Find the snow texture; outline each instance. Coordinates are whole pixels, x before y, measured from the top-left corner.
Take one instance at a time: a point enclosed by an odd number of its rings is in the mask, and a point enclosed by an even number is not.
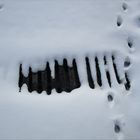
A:
[[[0,87],[0,139],[140,139],[140,94],[139,92],[140,74],[140,1],[138,0],[0,0]],[[45,92],[38,94],[36,92],[28,93],[26,85],[23,86],[21,94],[18,87],[19,69],[19,64],[22,63],[24,75],[27,76],[29,65],[35,71],[44,69],[47,61],[51,64],[52,75],[54,78],[54,60],[57,59],[61,65],[63,58],[67,59],[70,66],[74,57],[77,61],[78,69],[82,86],[78,89],[73,90],[71,93],[64,93],[58,94],[54,89],[52,95],[48,96]],[[99,88],[97,84],[95,89],[90,89],[88,85],[87,79],[85,59],[88,55],[91,65],[92,75],[96,80],[96,76],[93,58],[98,55],[101,68],[101,72],[103,76],[103,87]],[[116,56],[116,62],[118,66],[118,73],[124,83],[125,81],[125,71],[127,71],[131,82],[131,89],[127,92],[123,85],[117,85],[110,57],[112,54]],[[102,59],[106,54],[109,64],[106,68],[110,70],[112,77],[112,88],[106,87],[105,70]]]

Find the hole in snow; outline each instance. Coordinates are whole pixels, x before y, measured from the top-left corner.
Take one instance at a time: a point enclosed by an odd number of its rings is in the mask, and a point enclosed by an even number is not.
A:
[[[24,82],[24,78],[22,72],[22,64],[20,64],[19,73],[19,80],[18,84],[19,88],[19,92],[21,92],[21,88]]]
[[[29,73],[27,77],[24,76],[22,72],[22,64],[20,65],[19,74],[19,84],[18,82],[19,87],[19,91],[21,91],[21,88],[24,83],[27,85],[28,89],[29,92],[36,91],[39,93],[43,92],[41,91],[46,91],[48,95],[50,95],[52,90],[52,89],[56,89],[57,92],[60,93],[63,91],[70,92],[74,89],[79,88],[81,84],[80,83],[79,76],[78,74],[76,61],[74,58],[73,61],[72,67],[69,67],[66,59],[63,59],[63,65],[59,65],[57,60],[55,60],[55,64],[54,68],[55,74],[55,78],[53,79],[51,75],[51,70],[49,64],[49,62],[47,62],[45,70],[39,71],[34,73],[33,71],[32,73],[32,69],[30,66],[29,71]]]
[[[125,77],[126,81],[125,86],[126,90],[129,90],[131,87],[130,81],[128,75],[126,71],[125,73]]]
[[[81,84],[79,78],[77,67],[76,60],[74,58],[72,64],[73,62],[73,72],[69,73],[71,74],[70,77],[73,76],[74,76],[74,77],[75,81],[74,79],[76,87],[77,88],[81,86]],[[72,69],[72,68],[71,67],[71,69]]]
[[[32,80],[33,82],[32,77],[32,69],[33,68],[29,67],[29,73],[28,78],[29,76],[28,81],[28,88],[29,92],[32,92]]]
[[[123,20],[121,16],[119,15],[117,18],[117,25],[118,27],[122,25]]]
[[[111,80],[109,71],[107,69],[106,74],[106,75],[110,88],[111,86]]]
[[[108,83],[111,88],[111,80],[109,70],[106,70],[106,75],[108,82]],[[104,65],[107,65],[106,55],[105,57],[104,55]]]
[[[44,85],[44,89],[48,89],[46,91],[49,96],[51,94],[52,86],[52,81],[51,72],[49,64],[49,62],[47,62],[46,70],[44,72],[44,80],[43,81]],[[47,79],[47,80],[46,81],[46,79]]]
[[[62,82],[60,78],[61,77],[60,72],[61,74],[60,69],[57,59],[56,61],[55,59],[55,88],[58,93],[61,93],[62,91],[62,90],[61,86],[62,88],[61,83],[62,85],[61,81]]]
[[[104,55],[104,65],[107,65],[106,55],[105,57]]]
[[[87,56],[86,59],[86,63],[87,73],[88,81],[90,88],[94,89],[95,86],[94,83],[91,72],[91,70],[89,62],[89,58]]]
[[[115,62],[115,58],[112,54],[112,58],[114,70],[116,77],[118,83],[121,84],[121,81],[119,75],[118,76],[117,66]]]
[[[97,56],[96,55],[95,59],[96,73],[97,78],[97,82],[99,86],[102,86],[101,74],[99,66],[99,64]]]
[[[19,71],[19,83],[18,81],[19,91],[21,91],[22,84],[26,84],[29,92],[36,91],[39,93],[43,92],[41,91],[46,91],[49,96],[54,88],[56,92],[60,93],[63,91],[70,92],[75,89],[80,87],[81,85],[79,78],[79,75],[77,69],[77,64],[75,59],[73,59],[71,68],[70,66],[69,66],[66,58],[64,58],[62,64],[60,65],[56,59],[54,62],[54,78],[52,78],[51,73],[53,71],[51,71],[49,62],[46,63],[46,67],[44,70],[40,70],[36,72],[33,72],[31,67],[29,67],[29,73],[27,77],[23,75],[22,70],[22,64],[20,64]],[[85,62],[87,74],[87,78],[88,82],[90,88],[94,89],[95,87],[95,83],[96,83],[101,87],[103,83],[104,82],[108,82],[109,87],[112,87],[112,75],[112,70],[114,71],[116,79],[119,85],[123,83],[127,91],[128,90],[129,90],[131,86],[130,80],[128,75],[126,71],[125,74],[125,83],[121,81],[118,72],[117,60],[114,55],[111,55],[111,59],[107,60],[106,56],[104,56],[102,60],[100,58],[100,61],[104,61],[99,63],[99,58],[96,55],[94,61],[96,62],[92,64],[92,60],[91,63],[88,57],[85,58]],[[126,57],[125,61],[124,62],[124,67],[126,67],[130,66],[131,62],[129,57]],[[111,101],[113,96],[111,98],[111,93],[108,97],[108,100]],[[110,64],[112,64],[113,68],[114,69],[110,69]],[[102,76],[108,80],[102,80]],[[101,64],[105,65],[101,67]],[[93,79],[93,76],[95,76],[95,79]],[[94,71],[91,69],[93,67]],[[104,70],[100,69],[103,68]]]
[[[37,92],[40,93],[43,91],[42,86],[43,82],[42,84],[42,75],[41,71],[39,71],[37,72],[38,78],[38,85]]]

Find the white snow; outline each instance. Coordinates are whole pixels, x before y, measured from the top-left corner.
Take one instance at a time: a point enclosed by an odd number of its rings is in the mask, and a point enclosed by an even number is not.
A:
[[[0,87],[0,139],[140,139],[140,93],[139,95],[140,63],[140,4],[140,0],[51,0],[0,0]],[[18,93],[19,64],[22,63],[24,75],[28,76],[28,67],[32,65],[33,71],[44,70],[46,61],[50,61],[53,78],[54,76],[54,60],[57,59],[61,65],[63,58],[68,58],[68,64],[71,65],[73,58],[76,58],[81,83],[81,87],[74,90],[70,93],[63,92],[59,95],[54,89],[52,95],[48,96],[45,92],[38,94],[36,92],[28,93],[26,85],[22,86],[22,92]],[[87,55],[90,59],[91,69],[95,71],[94,62],[95,55],[99,56],[99,62],[101,67],[101,72],[103,76],[103,87],[99,88],[97,84],[95,89],[90,89],[88,85],[86,71],[85,58]],[[110,57],[111,53],[116,56],[116,62],[118,66],[118,72],[121,78],[124,82],[124,71],[128,71],[131,81],[131,91],[126,91],[123,85],[117,85]],[[105,69],[110,70],[112,76],[111,79],[113,87],[109,88],[106,81],[105,74]],[[102,59],[105,54],[109,63],[109,67],[104,67]],[[131,61],[131,66],[124,69],[124,62],[126,59]],[[114,130],[115,123],[120,126],[120,132],[116,133]],[[114,99],[111,103],[107,99],[108,94],[112,95]],[[91,74],[96,80],[96,72]],[[118,18],[121,25],[117,26]],[[130,49],[128,42],[132,45]]]

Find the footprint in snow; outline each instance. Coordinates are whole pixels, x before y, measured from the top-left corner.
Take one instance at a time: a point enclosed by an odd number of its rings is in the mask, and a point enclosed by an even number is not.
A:
[[[114,126],[114,132],[116,133],[120,133],[121,129],[120,125],[118,124],[120,123],[115,123]]]
[[[4,7],[4,5],[2,4],[0,4],[0,11],[2,11]]]
[[[114,92],[110,91],[112,92],[108,91],[110,92],[107,92],[107,101],[109,105],[109,106],[111,109],[114,105],[115,104],[114,99]]]
[[[108,102],[112,102],[114,98],[112,94],[113,93],[109,93],[107,97],[108,101]]]
[[[124,2],[122,5],[122,9],[125,11],[127,11],[128,7],[127,3]]]
[[[135,22],[138,28],[140,28],[140,15],[138,15],[135,20]]]
[[[124,64],[124,68],[126,68],[130,67],[131,63],[130,57],[128,55],[125,59]]]
[[[120,27],[122,25],[123,21],[122,17],[120,15],[118,16],[117,17],[117,26]]]
[[[132,52],[135,50],[134,47],[134,43],[133,38],[129,36],[127,39],[127,44],[131,53]]]
[[[124,119],[123,115],[118,115],[114,118],[116,119],[112,119],[114,120],[114,127],[113,125],[114,132],[117,136],[118,139],[124,139],[124,135],[123,130],[125,125],[124,120]]]

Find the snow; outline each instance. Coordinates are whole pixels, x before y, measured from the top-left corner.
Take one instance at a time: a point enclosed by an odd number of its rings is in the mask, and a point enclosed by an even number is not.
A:
[[[0,0],[0,86],[0,139],[140,139],[140,111],[139,113],[140,99],[139,89],[140,69],[140,50],[139,46],[140,42],[140,4],[139,0],[64,0]],[[70,93],[63,92],[59,94],[54,91],[49,97],[44,91],[42,94],[32,93],[28,93],[26,85],[22,86],[22,92],[18,93],[19,64],[22,63],[24,75],[28,76],[28,67],[32,65],[33,71],[44,70],[46,61],[50,62],[53,78],[54,76],[54,60],[57,59],[61,65],[64,58],[68,58],[68,64],[72,65],[72,59],[76,57],[80,79],[82,86],[74,90]],[[103,76],[103,86],[101,89],[95,82],[96,88],[91,90],[88,85],[87,78],[85,60],[86,55],[90,58],[91,69],[95,72],[94,61],[94,57],[98,55],[101,68],[101,72]],[[121,78],[124,82],[124,71],[128,71],[129,76],[131,80],[131,87],[130,91],[126,91],[123,85],[117,85],[111,59],[112,54],[116,56],[116,62],[118,66],[118,72]],[[105,69],[110,70],[111,74],[112,88],[108,88],[105,76]],[[102,60],[105,54],[110,65],[105,67]],[[120,132],[117,134],[114,130],[115,124],[120,125]],[[129,60],[132,65],[124,68],[124,60]],[[107,98],[109,94],[113,96],[113,101],[109,102]],[[91,74],[96,80],[96,72]],[[117,27],[117,21],[122,24]]]

